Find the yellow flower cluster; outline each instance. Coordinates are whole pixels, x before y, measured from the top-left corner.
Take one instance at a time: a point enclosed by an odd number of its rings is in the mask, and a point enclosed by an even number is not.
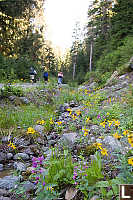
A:
[[[120,135],[116,132],[117,133],[113,134],[114,138],[119,139],[123,136]]]
[[[82,131],[84,132],[84,136],[87,136],[89,132],[89,130],[85,128],[83,128]]]
[[[45,122],[44,120],[37,120],[37,124],[43,125]]]
[[[16,149],[16,146],[10,141],[11,142],[7,145],[10,147],[14,149]]]
[[[132,165],[133,167],[133,157],[128,159],[128,164]]]
[[[100,143],[95,143],[95,146],[101,150],[101,154],[105,156],[105,155],[108,156],[108,154],[106,148],[102,148],[102,144]]]
[[[52,187],[47,187],[47,190],[53,191],[55,189]]]
[[[108,119],[106,123],[106,119],[104,121],[99,124],[105,128],[106,124],[110,127],[113,123],[115,127],[117,127],[121,124],[120,123],[119,121],[114,119],[110,120],[109,121]]]
[[[35,130],[31,127],[29,127],[27,131],[27,134],[34,134],[35,132]]]
[[[60,121],[55,123],[59,124],[57,125],[61,125],[63,123]]]
[[[128,141],[132,148],[133,146],[133,133],[132,133],[128,135]]]

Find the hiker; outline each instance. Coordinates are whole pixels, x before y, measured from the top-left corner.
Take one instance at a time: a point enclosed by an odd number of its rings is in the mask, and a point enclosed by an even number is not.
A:
[[[43,74],[44,82],[47,83],[48,81],[48,72],[46,70]]]
[[[59,72],[58,75],[58,84],[62,84],[63,77],[63,73],[61,72]]]
[[[31,83],[36,82],[36,77],[37,73],[35,69],[32,67],[30,67],[30,73],[29,71],[30,76],[30,80],[33,82]]]

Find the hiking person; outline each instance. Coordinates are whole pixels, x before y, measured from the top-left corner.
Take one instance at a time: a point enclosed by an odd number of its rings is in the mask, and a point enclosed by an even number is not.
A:
[[[31,79],[32,83],[36,82],[36,77],[37,73],[35,69],[32,67],[30,67],[30,73],[29,71],[30,77],[30,81]]]
[[[48,81],[48,72],[46,70],[43,74],[44,82],[47,83]]]
[[[58,84],[62,84],[63,77],[63,73],[61,72],[59,72],[58,75]]]

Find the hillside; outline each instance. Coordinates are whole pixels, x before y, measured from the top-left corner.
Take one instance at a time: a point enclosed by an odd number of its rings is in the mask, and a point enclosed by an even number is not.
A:
[[[119,199],[119,184],[129,184],[133,183],[133,173],[132,171],[133,161],[133,83],[133,71],[120,76],[114,73],[104,88],[96,88],[96,82],[86,85],[82,85],[78,88],[62,85],[62,87],[50,83],[44,87],[41,84],[34,88],[23,90],[15,86],[10,86],[10,94],[6,87],[6,92],[1,91],[1,100],[0,109],[1,119],[0,124],[1,128],[0,161],[0,197],[7,200],[22,199],[32,200],[43,199],[60,199],[73,200]]]

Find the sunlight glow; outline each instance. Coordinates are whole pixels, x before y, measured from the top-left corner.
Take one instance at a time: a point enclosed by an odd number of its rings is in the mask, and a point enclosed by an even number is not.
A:
[[[46,0],[45,5],[45,12],[47,28],[47,34],[46,36],[48,40],[51,40],[54,45],[57,46],[61,47],[63,49],[68,48],[71,46],[72,42],[72,38],[73,30],[77,21],[79,21],[82,27],[84,25],[87,20],[87,13],[89,5],[91,1],[89,0]]]

